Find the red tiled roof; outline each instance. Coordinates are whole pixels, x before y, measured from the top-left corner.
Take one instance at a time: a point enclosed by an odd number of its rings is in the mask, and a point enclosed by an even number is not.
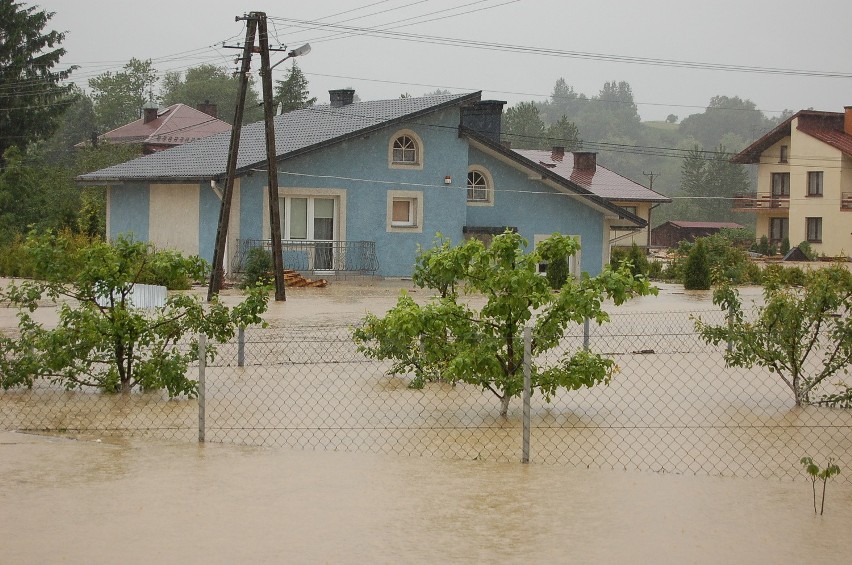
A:
[[[840,130],[834,129],[824,129],[811,127],[809,124],[804,125],[800,122],[797,129],[835,148],[848,156],[852,156],[852,136],[842,130],[842,124]]]
[[[157,118],[147,123],[142,118],[101,135],[100,139],[118,143],[125,142],[134,142],[154,144],[164,146],[180,145],[204,137],[230,130],[231,125],[189,106],[178,103],[158,112]]]
[[[588,190],[594,194],[609,201],[671,202],[670,198],[649,189],[599,165],[593,170],[586,170],[578,171],[574,169],[574,154],[567,150],[561,158],[556,159],[550,150],[528,150],[512,149],[512,151],[530,160],[546,167],[556,174]]]
[[[760,162],[760,157],[763,152],[778,141],[790,135],[792,121],[798,117],[797,130],[807,134],[828,144],[846,154],[852,156],[852,136],[844,132],[844,113],[807,110],[802,110],[793,115],[730,159],[732,163],[749,164],[756,164]]]

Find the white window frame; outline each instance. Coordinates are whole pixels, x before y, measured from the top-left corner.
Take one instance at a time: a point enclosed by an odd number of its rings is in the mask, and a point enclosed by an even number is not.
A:
[[[578,249],[576,253],[568,258],[569,275],[574,278],[579,278],[581,271],[581,249]],[[533,234],[534,249],[540,242],[547,239],[553,235],[552,233],[550,234]],[[547,263],[539,263],[537,266],[537,272],[542,276],[546,276],[546,271]],[[570,236],[580,241],[580,235],[572,235]]]
[[[480,165],[471,165],[468,170],[468,178],[473,173],[477,173],[481,175],[485,182],[486,186],[486,199],[471,199],[469,191],[466,194],[466,202],[468,206],[494,206],[494,185],[493,178],[488,169]],[[467,192],[471,189],[466,188]],[[466,182],[466,187],[468,186]]]
[[[423,195],[422,191],[389,190],[387,194],[386,229],[389,232],[404,233],[422,233],[423,229],[423,220],[424,214]],[[405,222],[393,221],[393,204],[398,201],[405,201],[410,203],[409,214],[409,220]]]
[[[388,147],[388,168],[395,169],[422,170],[424,163],[424,145],[422,140],[418,134],[409,129],[403,129],[395,132],[390,136]],[[394,146],[397,140],[404,136],[409,138],[415,143],[415,160],[412,162],[394,161]]]
[[[309,218],[312,218],[313,210],[312,199],[316,198],[327,199],[334,199],[334,240],[346,241],[346,235],[347,193],[346,189],[297,187],[279,188],[279,207],[283,200],[291,198],[309,198]],[[268,208],[268,190],[264,188],[262,208],[262,233],[264,239],[269,239],[271,235]],[[289,217],[279,214],[279,218],[282,224],[281,233],[282,239],[289,240],[289,234],[284,227],[290,225]],[[313,241],[313,221],[308,221],[308,238],[292,241]],[[285,206],[286,215],[293,209],[288,202]]]

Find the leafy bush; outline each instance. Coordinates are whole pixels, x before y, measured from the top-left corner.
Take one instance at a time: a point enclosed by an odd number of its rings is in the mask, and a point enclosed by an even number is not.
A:
[[[630,271],[633,276],[644,275],[648,276],[650,267],[646,252],[634,243],[629,249],[619,248],[614,248],[611,255],[610,266],[614,269],[618,269],[625,263],[629,264]]]
[[[787,255],[786,254],[790,251],[790,244],[789,239],[786,237],[782,239],[779,249],[779,252],[782,257]]]
[[[144,284],[160,285],[172,290],[186,290],[196,283],[202,283],[210,273],[210,266],[205,260],[197,256],[184,257],[180,252],[172,250],[157,250],[151,249],[149,256],[136,282]]]
[[[248,252],[244,269],[241,288],[249,288],[258,285],[267,285],[271,283],[274,277],[274,269],[272,253],[270,251],[260,247],[254,247]]]
[[[816,252],[814,252],[809,242],[807,241],[802,241],[797,246],[800,251],[810,260],[815,260],[818,258]]]
[[[755,235],[753,231],[745,228],[721,228],[718,233],[721,236],[727,239],[735,246],[742,249],[748,249],[755,241]]]

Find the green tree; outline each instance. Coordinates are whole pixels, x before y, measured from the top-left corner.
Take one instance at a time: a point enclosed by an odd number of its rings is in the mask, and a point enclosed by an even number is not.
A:
[[[645,278],[633,278],[626,270],[607,270],[595,277],[568,278],[562,288],[554,293],[546,279],[538,274],[538,265],[547,258],[572,256],[580,249],[577,239],[556,234],[538,244],[533,252],[526,253],[527,243],[518,233],[506,232],[493,238],[489,248],[475,238],[455,247],[445,240],[439,240],[434,248],[418,256],[413,279],[418,286],[439,289],[440,295],[424,306],[419,305],[406,292],[401,295],[396,305],[382,318],[370,314],[352,334],[361,351],[373,358],[394,360],[393,373],[414,372],[416,385],[439,378],[472,384],[492,392],[501,402],[500,414],[506,416],[511,398],[521,395],[523,389],[524,327],[532,325],[532,386],[548,400],[561,388],[572,390],[608,382],[616,369],[612,360],[585,350],[566,353],[558,363],[545,367],[541,357],[559,344],[568,325],[581,323],[588,318],[602,324],[609,319],[602,306],[607,297],[619,305],[632,296],[654,292]],[[459,291],[484,297],[485,305],[476,311]]]
[[[704,152],[696,144],[688,153],[683,162],[681,172],[682,187],[684,194],[696,200],[689,207],[690,217],[681,219],[708,221],[731,221],[735,218],[732,209],[733,197],[737,194],[748,192],[750,184],[745,166],[729,162],[730,155],[724,146],[720,145],[712,152]]]
[[[228,69],[210,64],[204,64],[187,69],[184,73],[177,71],[166,72],[163,78],[160,99],[165,106],[181,103],[194,107],[204,102],[209,102],[217,105],[219,118],[232,124],[239,91],[239,78],[231,74]],[[263,119],[263,111],[259,96],[254,84],[254,80],[251,76],[247,92],[243,122],[247,123]]]
[[[44,32],[45,27],[55,13],[40,10],[35,6],[26,7],[12,0],[0,0],[0,86],[0,168],[7,149],[12,146],[22,148],[32,141],[48,138],[56,130],[61,115],[74,100],[72,85],[61,85],[61,81],[68,78],[76,66],[62,70],[55,69],[66,52],[61,46],[66,34],[55,31]]]
[[[567,116],[563,115],[557,122],[551,124],[547,129],[546,135],[548,143],[552,146],[562,146],[568,151],[580,149],[582,146],[579,135],[579,131],[576,124],[568,120]]]
[[[538,149],[547,148],[548,144],[545,138],[545,125],[534,102],[521,102],[507,110],[503,116],[502,131],[502,137],[511,142],[512,147],[524,149]]]
[[[114,73],[108,71],[88,80],[88,84],[92,91],[92,98],[99,128],[102,133],[134,121],[140,118],[143,107],[149,99],[151,91],[159,79],[157,71],[153,67],[151,59],[143,61],[133,57],[124,67],[122,71]]]
[[[284,80],[276,81],[275,95],[274,96],[275,103],[279,105],[279,112],[283,113],[304,108],[309,107],[315,104],[317,100],[315,97],[310,97],[310,92],[308,88],[308,82],[302,71],[294,61],[290,69],[287,70]]]
[[[74,154],[66,157],[74,161],[54,163],[48,161],[39,147],[32,145],[25,154],[15,146],[6,151],[6,167],[0,171],[0,244],[5,244],[33,229],[64,229],[102,236],[105,222],[105,200],[103,187],[79,187],[74,181],[75,176],[122,162],[138,156],[138,147],[129,145],[100,144],[96,147],[87,147],[75,150]]]
[[[715,147],[723,142],[723,137],[727,134],[734,134],[744,140],[753,140],[762,135],[770,129],[773,125],[756,106],[754,102],[735,96],[731,97],[718,95],[712,98],[703,113],[690,115],[681,122],[680,130],[683,135],[692,136],[700,142],[703,147]]]
[[[552,124],[557,122],[563,116],[569,116],[572,120],[576,117],[588,101],[585,95],[577,93],[563,78],[559,78],[554,85],[551,95],[548,101],[539,105],[543,119],[548,123]]]
[[[38,151],[43,155],[46,162],[59,165],[69,165],[75,160],[78,150],[75,145],[81,142],[91,141],[97,134],[98,129],[92,101],[77,85],[72,85],[72,92],[75,98],[73,103],[66,110],[58,121],[58,128],[51,137],[38,144]]]
[[[169,294],[164,307],[149,309],[134,308],[129,300],[134,287],[156,258],[149,245],[120,238],[113,244],[97,242],[81,246],[65,236],[31,236],[26,246],[40,279],[9,286],[4,298],[19,307],[18,318],[20,336],[14,340],[0,336],[0,383],[4,389],[15,387],[32,387],[36,380],[45,379],[70,389],[94,388],[106,392],[130,393],[136,386],[146,391],[166,390],[170,397],[196,394],[198,383],[187,376],[189,364],[199,359],[198,343],[194,335],[201,334],[214,341],[222,342],[233,337],[237,327],[261,322],[260,315],[266,310],[268,294],[262,287],[250,293],[244,302],[230,309],[217,302],[205,308],[197,297],[186,294]],[[54,329],[46,329],[31,317],[42,298],[56,301],[60,324]],[[175,262],[175,255],[166,255],[166,259],[184,269],[189,265],[202,266],[197,262]],[[191,336],[188,349],[178,343],[186,336]],[[207,354],[211,360],[215,351],[212,346]],[[203,274],[199,270],[189,276]]]
[[[729,323],[716,326],[697,320],[696,327],[703,339],[711,344],[730,343],[725,355],[726,363],[733,367],[762,366],[779,377],[791,390],[796,406],[811,404],[852,408],[852,385],[835,380],[841,374],[848,374],[852,363],[852,273],[840,265],[808,271],[801,286],[786,285],[781,278],[767,273],[764,289],[764,305],[758,308],[755,318],[743,304],[736,289],[728,285],[722,285],[714,291],[714,303],[730,313]]]

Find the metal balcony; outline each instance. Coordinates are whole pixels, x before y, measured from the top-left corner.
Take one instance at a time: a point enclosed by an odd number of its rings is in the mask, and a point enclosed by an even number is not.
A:
[[[734,196],[732,207],[734,211],[764,211],[785,209],[789,209],[790,201],[789,195],[780,196],[769,193],[752,193],[748,194],[739,194]]]
[[[841,195],[841,202],[840,209],[846,211],[852,211],[852,192],[842,192]]]
[[[379,267],[374,241],[343,241],[281,240],[284,268],[298,272],[328,275],[374,275]],[[231,272],[242,273],[249,253],[254,248],[261,248],[271,252],[271,239],[237,239],[237,250],[233,257]]]

